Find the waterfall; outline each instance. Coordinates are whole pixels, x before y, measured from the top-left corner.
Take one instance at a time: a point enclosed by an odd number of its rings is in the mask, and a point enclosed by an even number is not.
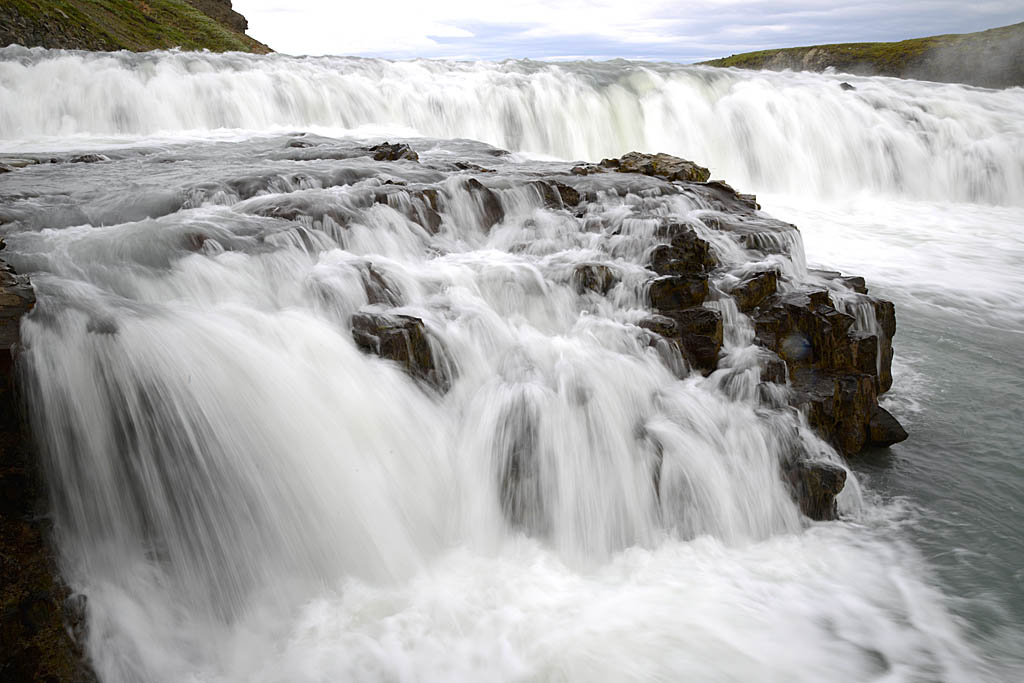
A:
[[[715,176],[758,191],[789,191],[834,196],[863,192],[932,199],[1021,205],[1024,183],[1020,88],[1001,91],[880,78],[852,78],[857,90],[842,90],[839,76],[740,72],[702,67],[620,62],[553,64],[512,60],[498,63],[431,61],[395,62],[375,59],[266,57],[174,52],[95,54],[11,47],[0,49],[0,140],[4,143],[81,135],[155,136],[229,129],[260,131],[318,127],[333,131],[398,130],[435,138],[470,138],[508,149],[564,159],[597,160],[635,150],[668,152],[709,165]]]
[[[825,680],[977,680],[983,668],[918,553],[895,534],[904,512],[865,493],[853,471],[838,502],[846,521],[813,525],[803,518],[783,473],[797,455],[846,467],[787,402],[785,381],[768,383],[753,324],[729,293],[750,273],[775,270],[785,292],[819,286],[867,337],[882,329],[853,286],[809,268],[799,232],[762,214],[742,232],[727,230],[728,212],[659,179],[610,173],[574,175],[572,160],[594,161],[635,149],[675,153],[704,163],[738,187],[845,197],[889,193],[902,198],[1017,206],[1024,180],[1019,93],[861,78],[846,92],[832,75],[756,74],[640,63],[475,63],[179,53],[94,54],[0,48],[0,151],[39,162],[0,177],[5,258],[36,285],[37,307],[22,327],[26,398],[52,487],[60,558],[74,588],[89,597],[89,650],[104,681],[541,680]],[[720,365],[708,373],[648,329],[651,249],[666,224],[685,226],[706,241],[716,261],[704,306],[723,322]],[[385,133],[415,147],[420,161],[370,159],[364,143]],[[359,325],[404,324],[395,359],[379,351],[385,342]],[[576,204],[550,195],[552,177],[580,197]],[[95,163],[69,163],[74,153],[101,153]],[[432,367],[418,374],[409,359],[425,355]]]

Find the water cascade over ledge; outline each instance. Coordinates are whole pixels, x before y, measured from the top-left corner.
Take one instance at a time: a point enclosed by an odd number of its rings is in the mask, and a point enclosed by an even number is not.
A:
[[[997,680],[935,582],[926,561],[897,531],[908,517],[901,504],[881,503],[841,456],[880,443],[877,401],[902,370],[893,307],[863,279],[809,265],[800,231],[723,183],[584,163],[642,148],[692,157],[739,188],[805,193],[822,202],[842,193],[978,203],[994,213],[1019,211],[1024,177],[1021,117],[1004,116],[1021,94],[863,78],[848,93],[829,75],[749,74],[652,64],[440,63],[168,53],[101,55],[0,48],[0,97],[25,106],[0,108],[0,192],[4,258],[33,282],[37,304],[22,325],[21,371],[54,502],[58,547],[70,584],[88,598],[87,649],[103,681],[542,680]]]

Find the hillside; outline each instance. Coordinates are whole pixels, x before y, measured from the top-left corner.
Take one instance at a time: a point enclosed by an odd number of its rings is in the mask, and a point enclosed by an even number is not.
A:
[[[67,49],[144,51],[179,47],[186,50],[237,51],[264,53],[271,52],[270,48],[244,34],[247,23],[243,16],[232,10],[230,0],[4,0],[0,6],[0,46],[15,44]]]
[[[993,88],[1024,86],[1024,22],[975,33],[943,35],[892,42],[834,44],[769,50],[739,54],[702,63],[713,66],[753,69],[822,71],[832,66],[838,71],[862,75],[878,75],[944,82],[953,82]]]

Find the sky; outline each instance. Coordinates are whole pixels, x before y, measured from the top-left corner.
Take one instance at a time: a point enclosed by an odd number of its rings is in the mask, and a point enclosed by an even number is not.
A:
[[[1024,21],[1024,0],[890,0],[886,1],[752,0],[346,0],[233,0],[234,8],[249,19],[249,34],[280,52],[298,55],[336,54],[399,59],[434,58],[499,60],[509,58],[597,60],[619,58],[689,63],[752,50],[837,42],[886,41],[940,34],[971,32]]]

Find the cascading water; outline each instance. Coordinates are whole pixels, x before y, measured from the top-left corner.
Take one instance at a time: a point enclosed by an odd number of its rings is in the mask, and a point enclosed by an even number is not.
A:
[[[522,61],[494,63],[396,62],[368,59],[162,53],[89,54],[4,47],[0,64],[0,98],[16,104],[0,110],[0,140],[25,142],[34,150],[40,138],[86,135],[153,136],[224,129],[260,130],[306,128],[401,131],[440,138],[470,138],[513,150],[570,159],[596,160],[635,149],[664,152],[698,160],[739,187],[841,196],[862,190],[899,196],[1021,205],[1023,138],[1018,91],[986,91],[953,85],[921,85],[895,79],[855,79],[859,89],[850,93],[837,87],[840,79],[806,74],[740,73],[706,68],[624,62],[563,64]]]
[[[833,230],[874,192],[890,197],[878,206],[942,211],[942,200],[1003,216],[990,230],[1015,255],[1024,248],[1008,231],[1024,197],[1024,93],[862,78],[846,93],[831,76],[751,74],[650,64],[477,64],[166,53],[101,55],[7,48],[0,51],[0,151],[37,160],[100,151],[101,163],[43,163],[0,176],[5,256],[36,285],[38,306],[23,326],[28,397],[55,496],[60,548],[73,585],[89,597],[89,650],[104,681],[532,680],[1000,680],[1015,672],[1013,611],[984,623],[998,634],[979,644],[971,606],[952,605],[918,547],[934,537],[901,532],[915,513],[850,477],[839,502],[845,521],[806,526],[778,471],[795,448],[838,463],[837,455],[763,387],[752,327],[727,293],[754,268],[776,268],[792,286],[816,282],[870,334],[877,324],[858,293],[807,268],[799,233],[769,231],[742,242],[715,229],[721,216],[700,199],[612,173],[575,179],[560,159],[597,159],[637,148],[693,157],[743,189],[772,190],[767,202],[821,243],[855,244]],[[719,262],[707,305],[726,323],[720,368],[705,378],[644,332],[646,260],[654,233],[665,219],[684,221],[710,242]],[[360,350],[352,332],[359,312],[421,319],[437,368],[428,378]],[[407,136],[421,163],[356,157],[357,140],[386,132]],[[810,260],[870,274],[868,285],[902,282],[850,252],[811,249]],[[531,182],[556,175],[587,194],[576,213],[550,204]],[[916,301],[940,301],[949,283],[925,279],[906,290],[913,339]],[[912,409],[917,398],[912,347],[891,402]],[[1019,345],[1020,306],[979,311]],[[578,285],[578,267],[598,265],[615,275],[605,294]],[[876,231],[897,251],[928,222],[903,216],[908,233]],[[1004,294],[1024,294],[1020,276],[995,269]],[[945,261],[952,273],[991,256]],[[977,285],[966,296],[983,304],[992,293]],[[494,193],[484,202],[468,178]]]

